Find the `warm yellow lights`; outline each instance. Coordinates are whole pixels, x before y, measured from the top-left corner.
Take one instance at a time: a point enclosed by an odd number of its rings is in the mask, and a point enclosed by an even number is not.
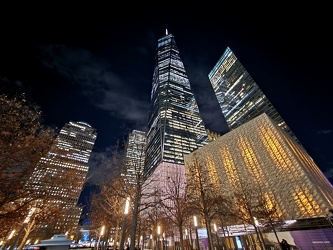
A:
[[[35,212],[36,208],[31,208],[29,212],[27,217],[25,218],[24,223],[28,223],[29,222],[31,217],[34,212]]]
[[[13,230],[8,237],[8,240],[12,239],[13,236],[15,232],[15,230]]]
[[[100,235],[104,235],[105,227],[106,226],[102,226],[101,230]]]
[[[199,170],[196,166],[199,162],[205,177],[210,184],[217,184],[214,190],[222,195],[233,195],[233,192],[244,193],[244,187],[251,192],[267,211],[274,214],[274,218],[312,218],[324,215],[326,207],[331,207],[331,200],[333,200],[333,193],[332,188],[324,178],[318,167],[311,161],[311,157],[297,143],[275,124],[267,115],[263,114],[211,142],[193,153],[184,156],[187,177],[192,176],[187,181],[191,183],[196,181],[195,171]],[[197,189],[189,190],[194,196],[199,195]]]
[[[124,214],[127,215],[129,211],[129,202],[130,198],[128,197],[126,200],[125,209]]]
[[[258,221],[256,217],[253,217],[254,222],[256,226],[260,226],[259,225]]]
[[[197,227],[197,217],[195,216],[193,216],[194,222],[194,226]]]

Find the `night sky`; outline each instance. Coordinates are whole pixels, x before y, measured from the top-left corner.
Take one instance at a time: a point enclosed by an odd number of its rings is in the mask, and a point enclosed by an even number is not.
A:
[[[139,11],[135,14],[122,9],[100,5],[93,8],[89,5],[82,10],[68,9],[51,6],[24,12],[24,8],[19,12],[2,9],[5,14],[1,17],[0,64],[0,84],[25,93],[43,110],[44,125],[60,128],[69,121],[84,121],[96,128],[98,134],[91,162],[91,174],[98,170],[98,163],[108,149],[116,144],[117,140],[123,141],[132,129],[138,129],[147,124],[151,86],[156,54],[157,40],[165,34],[165,30],[174,35],[189,78],[207,128],[219,132],[226,130],[221,125],[221,113],[214,98],[208,75],[225,50],[229,46],[301,142],[325,175],[333,182],[333,107],[332,54],[331,22],[330,17],[319,7],[309,7],[305,10],[284,12],[273,7],[264,12],[241,14],[238,9],[203,12],[192,12],[151,10]],[[98,182],[93,177],[90,182]],[[316,12],[322,13],[315,17]]]

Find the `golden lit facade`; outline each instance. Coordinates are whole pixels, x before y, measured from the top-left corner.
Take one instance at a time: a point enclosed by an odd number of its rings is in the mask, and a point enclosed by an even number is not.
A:
[[[333,206],[333,187],[308,154],[301,146],[275,123],[269,116],[264,113],[248,122],[211,142],[207,145],[190,154],[185,156],[185,169],[192,168],[195,161],[199,161],[208,171],[212,183],[219,183],[219,187],[215,188],[217,192],[228,192],[231,196],[235,190],[245,183],[251,183],[261,190],[268,204],[275,204],[278,215],[285,220],[308,218],[324,217]]]
[[[148,123],[147,144],[145,167],[144,176],[150,176],[158,165],[164,162],[166,163],[184,165],[183,156],[206,144],[206,140],[207,136],[190,84],[173,35],[167,34],[158,40],[158,45],[156,59],[156,64],[153,75],[150,110]]]
[[[82,212],[82,207],[78,207],[78,200],[85,182],[89,168],[88,163],[97,135],[96,130],[88,124],[84,122],[75,122],[71,121],[62,128],[57,136],[54,147],[52,147],[47,156],[42,158],[30,178],[28,185],[33,186],[37,191],[43,186],[42,190],[47,184],[48,195],[52,196],[60,206],[64,212],[56,224],[53,233],[75,232]],[[58,179],[63,176],[65,177],[63,183]],[[52,182],[53,177],[57,175],[56,182]]]
[[[137,174],[142,175],[143,173],[145,159],[146,139],[146,133],[142,131],[137,130],[133,130],[129,135],[128,137],[126,151],[126,179],[128,183],[135,185],[138,180],[137,179]]]
[[[234,129],[261,114],[265,113],[270,117],[284,130],[288,133],[299,143],[298,140],[269,100],[267,98],[253,79],[235,55],[232,50],[228,47],[224,53],[211,71],[208,76],[224,116],[230,129]]]

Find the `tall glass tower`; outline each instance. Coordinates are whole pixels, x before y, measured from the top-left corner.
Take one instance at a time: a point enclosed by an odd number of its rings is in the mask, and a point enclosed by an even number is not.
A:
[[[131,184],[136,185],[138,180],[137,176],[142,176],[144,168],[145,157],[146,141],[146,133],[143,131],[136,130],[132,130],[128,137],[126,151],[126,178],[127,182]]]
[[[173,35],[166,31],[166,35],[159,39],[157,48],[156,63],[153,75],[151,97],[150,111],[148,124],[147,145],[144,176],[150,176],[156,168],[162,163],[167,163],[168,166],[175,165],[183,165],[184,161],[183,156],[206,144],[205,140],[207,136],[203,122],[199,112],[198,106],[194,97],[187,74],[182,61]]]
[[[56,138],[55,143],[48,153],[46,157],[42,157],[29,180],[28,184],[37,191],[46,187],[49,193],[58,205],[60,203],[63,210],[62,216],[55,224],[44,227],[53,232],[51,236],[55,233],[62,233],[67,231],[70,233],[75,233],[77,228],[82,211],[82,207],[78,207],[78,200],[85,182],[89,168],[88,163],[97,135],[96,130],[88,124],[84,122],[79,122],[69,121],[60,131]],[[55,175],[58,179],[66,175],[65,182],[51,182]],[[48,231],[40,233],[47,235]]]
[[[288,133],[293,138],[299,143],[298,139],[296,137],[269,100],[267,98],[253,79],[232,51],[228,46],[224,53],[211,71],[208,76],[212,85],[214,91],[220,105],[221,109],[230,129],[234,129],[243,124],[264,113],[265,113],[278,124],[278,126]]]

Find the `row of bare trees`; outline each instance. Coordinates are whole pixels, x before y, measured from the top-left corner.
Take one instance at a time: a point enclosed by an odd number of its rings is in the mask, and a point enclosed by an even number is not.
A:
[[[276,205],[271,202],[275,199],[268,199],[270,194],[264,193],[259,184],[243,180],[232,190],[223,190],[223,184],[219,182],[205,165],[198,160],[186,168],[186,184],[180,174],[169,176],[164,189],[151,188],[156,180],[150,179],[148,183],[144,178],[142,161],[131,162],[135,175],[135,183],[129,181],[126,177],[126,167],[129,163],[122,150],[123,147],[116,146],[112,153],[112,157],[104,162],[103,176],[99,192],[93,195],[90,209],[93,228],[97,235],[101,226],[105,225],[105,240],[112,234],[115,242],[120,242],[124,205],[127,198],[131,200],[131,212],[128,217],[125,236],[130,236],[131,250],[138,246],[140,235],[157,235],[157,226],[162,224],[164,233],[169,237],[179,236],[180,246],[184,249],[184,235],[185,228],[193,228],[192,215],[199,215],[201,226],[206,226],[210,250],[213,244],[211,224],[214,222],[222,227],[239,223],[252,225],[257,229],[254,217],[260,218],[267,222],[274,228],[274,223],[281,220]],[[24,96],[10,98],[6,95],[0,95],[1,120],[0,153],[0,221],[1,227],[0,238],[5,239],[13,229],[24,230],[23,244],[30,233],[37,229],[44,221],[49,224],[65,212],[52,198],[46,185],[40,187],[39,192],[26,185],[40,159],[47,154],[55,138],[55,132],[42,126],[41,120],[41,112],[38,107],[28,103]],[[71,180],[65,180],[66,176],[52,178],[52,183],[64,183]],[[137,153],[141,151],[142,155],[137,155],[138,159],[144,157],[143,145],[138,144]],[[34,213],[28,217],[30,222],[24,223],[33,207]]]
[[[224,240],[229,235],[225,227],[232,225],[243,224],[245,228],[250,224],[254,227],[257,235],[256,242],[250,242],[254,239],[249,237],[249,243],[256,249],[265,249],[265,242],[256,220],[258,218],[272,229],[279,243],[279,240],[274,228],[283,220],[278,210],[278,206],[274,203],[274,199],[269,199],[270,194],[264,192],[260,184],[242,178],[232,190],[226,190],[220,181],[203,162],[196,158],[192,164],[187,167],[185,183],[182,171],[168,176],[163,190],[156,184],[159,180],[150,179],[145,180],[143,174],[143,165],[137,164],[135,175],[135,185],[126,181],[126,156],[115,149],[113,160],[105,165],[111,169],[112,177],[102,184],[100,192],[92,196],[92,200],[90,209],[93,228],[97,235],[102,225],[106,226],[108,232],[103,236],[105,242],[112,237],[115,245],[119,242],[122,231],[123,214],[126,198],[129,197],[131,202],[131,212],[127,217],[125,229],[126,240],[130,236],[130,250],[140,247],[140,236],[152,235],[154,239],[161,237],[157,233],[158,226],[163,228],[164,237],[179,239],[179,245],[183,250],[186,245],[183,239],[190,239],[189,236],[184,236],[185,228],[194,231],[193,216],[197,215],[200,219],[200,227],[205,227],[207,231],[209,249],[213,249],[214,242],[212,232],[212,225],[217,224],[222,230]],[[223,246],[227,248],[227,241],[222,241]]]
[[[278,243],[279,241],[275,227],[281,224],[283,220],[279,207],[272,194],[263,191],[262,185],[267,185],[259,180],[255,180],[246,176],[241,176],[233,172],[234,179],[232,188],[228,185],[222,183],[214,169],[209,167],[206,160],[198,157],[194,154],[193,161],[187,168],[187,185],[192,208],[199,213],[202,218],[207,231],[209,249],[213,249],[212,225],[217,224],[221,226],[224,240],[227,235],[225,228],[231,225],[244,225],[245,229],[249,225],[253,226],[257,235],[257,242],[249,242],[255,249],[258,247],[262,249],[266,249],[265,242],[262,233],[259,228],[259,224],[257,218],[261,219],[263,225],[268,225],[274,232]],[[250,236],[249,241],[254,240]],[[223,246],[227,243],[223,241]]]

